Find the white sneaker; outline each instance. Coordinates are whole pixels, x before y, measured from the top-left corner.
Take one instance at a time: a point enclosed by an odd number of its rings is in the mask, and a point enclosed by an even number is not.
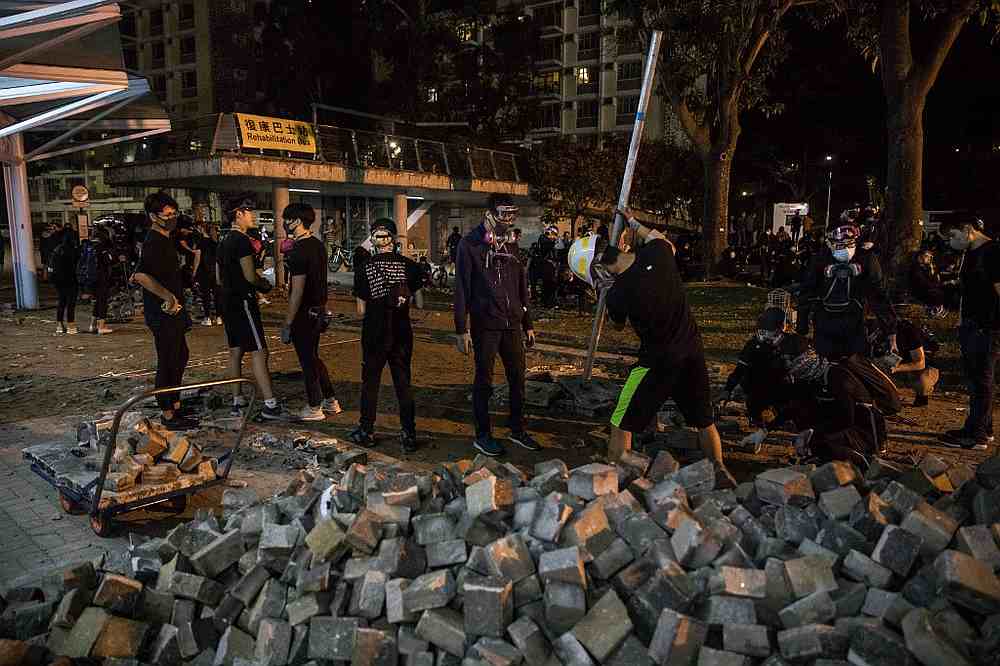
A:
[[[97,330],[97,334],[100,335],[105,335],[113,333],[113,329],[104,325]]]
[[[60,324],[57,324],[57,327],[54,334],[57,335],[62,335],[66,333],[67,332],[64,327]]]
[[[75,335],[79,333],[77,326],[74,324],[69,324],[66,329],[66,334],[71,335]]]
[[[214,324],[218,326],[223,325],[223,321],[221,317],[222,316],[218,316],[214,318]]]
[[[211,317],[205,317],[202,322],[203,327],[204,326],[211,326],[213,325],[213,321]]]
[[[336,398],[332,398],[328,399],[324,399],[321,404],[320,409],[325,413],[336,415],[342,413],[343,410],[339,402]]]
[[[298,419],[302,421],[320,421],[325,420],[326,415],[321,407],[312,407],[306,404],[298,414]]]

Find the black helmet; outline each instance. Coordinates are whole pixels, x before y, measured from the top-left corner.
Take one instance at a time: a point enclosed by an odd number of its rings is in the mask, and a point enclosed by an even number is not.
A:
[[[395,221],[390,218],[379,218],[373,221],[370,226],[370,231],[373,235],[377,229],[382,228],[388,231],[393,236],[397,236],[397,227]]]

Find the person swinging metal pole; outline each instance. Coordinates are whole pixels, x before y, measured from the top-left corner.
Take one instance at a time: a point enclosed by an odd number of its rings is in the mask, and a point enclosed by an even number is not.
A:
[[[629,198],[644,127],[646,114],[652,90],[657,62],[663,35],[662,31],[653,31],[650,40],[640,95],[617,208],[622,211],[628,206]],[[585,382],[591,379],[595,355],[603,326],[606,306],[607,289],[602,289],[599,294],[583,375]],[[617,211],[609,239],[610,246],[614,247],[618,245],[625,223],[624,217]]]

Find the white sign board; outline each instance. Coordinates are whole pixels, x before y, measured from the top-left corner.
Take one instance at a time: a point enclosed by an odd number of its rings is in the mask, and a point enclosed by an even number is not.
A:
[[[786,231],[790,233],[789,221],[797,214],[804,218],[809,212],[809,206],[805,203],[779,203],[774,205],[773,209],[772,228],[771,226],[772,233],[776,233],[781,226],[786,226]]]

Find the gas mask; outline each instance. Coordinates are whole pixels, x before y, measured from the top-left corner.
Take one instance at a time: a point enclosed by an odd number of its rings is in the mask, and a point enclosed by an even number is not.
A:
[[[967,233],[963,238],[956,238],[952,235],[948,241],[949,246],[954,250],[958,252],[963,252],[968,250],[971,244],[971,242]]]
[[[772,346],[777,346],[781,341],[784,335],[783,331],[779,330],[772,331],[761,329],[756,330],[756,339],[762,343]]]
[[[385,228],[380,228],[373,231],[371,238],[373,246],[377,252],[384,252],[389,250],[393,245],[393,236]]]
[[[486,215],[487,227],[492,226],[492,231],[493,237],[498,243],[506,240],[507,235],[516,219],[519,209],[517,206],[509,205],[498,205],[495,210],[487,210]]]
[[[178,221],[178,215],[175,211],[172,215],[165,217],[158,213],[154,213],[153,217],[156,223],[162,228],[171,233],[176,230]]]
[[[832,249],[832,254],[835,260],[842,263],[849,262],[854,256],[856,249],[855,247],[843,247]]]

